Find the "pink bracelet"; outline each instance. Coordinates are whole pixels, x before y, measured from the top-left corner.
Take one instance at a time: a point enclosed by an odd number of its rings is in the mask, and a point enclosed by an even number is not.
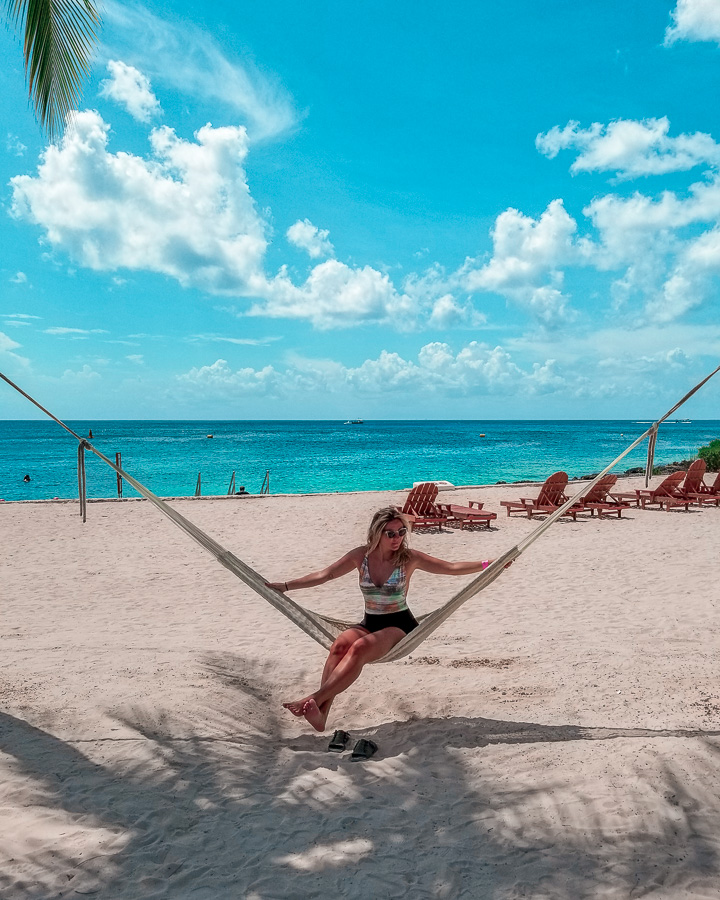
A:
[[[484,570],[490,565],[491,561],[489,560],[484,560],[486,561],[482,561],[482,570]]]

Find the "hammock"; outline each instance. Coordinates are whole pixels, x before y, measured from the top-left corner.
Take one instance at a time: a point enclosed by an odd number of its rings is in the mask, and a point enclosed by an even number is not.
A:
[[[85,522],[85,483],[84,454],[87,449],[98,456],[139,493],[216,558],[218,562],[230,571],[327,650],[339,634],[354,623],[348,623],[326,616],[305,608],[285,595],[266,586],[265,579],[240,559],[187,519],[76,433],[0,372],[0,378],[17,391],[78,440],[78,470],[81,512]],[[427,614],[418,616],[419,625],[401,640],[376,662],[388,662],[397,660],[409,654],[462,605],[493,582],[503,571],[506,565],[516,559],[533,543],[570,507],[582,499],[605,474],[646,438],[650,436],[646,482],[652,471],[652,458],[658,426],[670,416],[720,370],[719,365],[594,478],[584,483],[580,490],[550,515],[524,539],[496,559],[472,581],[442,606]]]

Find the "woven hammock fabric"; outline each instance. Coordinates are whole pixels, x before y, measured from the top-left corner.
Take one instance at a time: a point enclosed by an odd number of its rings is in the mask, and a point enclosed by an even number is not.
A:
[[[218,562],[230,571],[327,650],[339,634],[353,624],[321,615],[302,606],[283,594],[267,586],[262,576],[109,459],[86,440],[78,435],[3,374],[2,379],[78,440],[78,470],[81,511],[84,522],[86,513],[84,453],[87,450],[98,456],[139,493],[216,558]],[[404,657],[418,646],[456,610],[497,578],[508,564],[516,559],[554,523],[568,509],[583,498],[603,476],[647,437],[652,438],[648,456],[648,472],[652,470],[652,454],[659,425],[672,414],[720,370],[719,365],[593,479],[583,483],[581,489],[550,515],[522,541],[496,559],[473,580],[439,608],[418,618],[419,626],[400,640],[385,656],[374,662],[390,662]]]

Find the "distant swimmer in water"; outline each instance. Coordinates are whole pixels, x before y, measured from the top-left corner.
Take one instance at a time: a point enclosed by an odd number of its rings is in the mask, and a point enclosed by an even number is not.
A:
[[[92,429],[89,429],[89,438],[91,439],[93,438]]]
[[[31,481],[31,478],[29,474],[26,474],[23,479],[23,481],[27,483]]]

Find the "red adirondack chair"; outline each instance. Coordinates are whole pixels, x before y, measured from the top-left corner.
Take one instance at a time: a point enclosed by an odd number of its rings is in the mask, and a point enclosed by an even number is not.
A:
[[[707,503],[709,504],[720,505],[720,473],[719,471],[711,485],[707,485],[701,480],[698,490],[693,495],[695,501],[701,506]]]
[[[679,488],[685,477],[686,472],[680,471],[667,476],[655,489],[641,489],[625,493],[611,493],[611,497],[616,500],[635,502],[637,506],[645,508],[649,505],[657,504],[661,508],[668,510],[674,506],[683,505],[687,508],[691,501],[684,498],[678,492]]]
[[[439,508],[435,503],[438,493],[438,486],[431,481],[414,486],[409,492],[404,505],[402,511],[412,522],[413,528],[422,527],[437,527],[441,529],[443,525],[447,523],[448,515]]]
[[[696,459],[690,465],[684,479],[677,492],[678,495],[692,500],[692,496],[700,491],[700,490],[706,470],[706,462],[702,459]]]
[[[568,482],[568,477],[567,473],[560,471],[548,477],[543,485],[537,498],[521,498],[517,500],[501,501],[501,505],[506,508],[508,517],[513,512],[521,512],[531,518],[536,514],[546,514],[554,511],[567,500],[564,491]],[[577,507],[572,507],[565,513],[575,520],[577,513],[582,509]]]
[[[605,474],[586,495],[581,502],[583,510],[589,509],[592,517],[596,511],[599,517],[616,514],[620,518],[623,511],[632,508],[629,504],[613,499],[609,493],[617,480],[617,474]]]

